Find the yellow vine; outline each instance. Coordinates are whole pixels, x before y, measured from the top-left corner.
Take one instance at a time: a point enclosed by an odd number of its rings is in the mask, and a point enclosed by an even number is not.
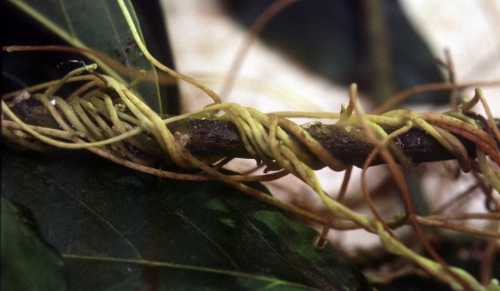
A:
[[[464,270],[446,265],[437,255],[431,255],[435,260],[427,258],[404,245],[392,232],[392,227],[408,223],[414,225],[416,233],[420,232],[419,224],[439,223],[445,219],[438,216],[424,218],[415,216],[408,198],[409,192],[402,176],[400,166],[408,163],[406,157],[391,145],[395,138],[413,128],[419,128],[431,136],[458,159],[463,170],[470,171],[474,163],[457,136],[470,140],[477,146],[477,164],[486,184],[500,192],[500,175],[498,169],[500,162],[499,148],[500,132],[480,89],[471,101],[463,103],[458,112],[444,113],[419,113],[408,110],[397,110],[376,114],[365,114],[357,99],[357,89],[355,85],[351,87],[349,104],[338,113],[294,112],[263,113],[255,109],[232,103],[223,103],[217,94],[191,77],[181,74],[162,64],[149,53],[124,2],[120,0],[119,4],[136,42],[146,58],[156,67],[172,77],[192,84],[204,92],[212,99],[213,103],[198,111],[164,119],[146,104],[124,82],[106,74],[98,73],[96,63],[71,72],[61,79],[37,85],[2,96],[2,135],[15,142],[34,149],[39,149],[39,142],[55,147],[66,149],[86,149],[129,168],[167,178],[197,181],[212,179],[220,180],[246,193],[309,221],[323,225],[326,230],[331,227],[342,229],[360,228],[378,235],[387,251],[405,258],[451,286],[455,290],[500,290],[499,282],[494,279],[485,287]],[[374,148],[364,167],[363,178],[373,158],[379,153],[386,162],[404,198],[406,214],[394,222],[383,222],[370,200],[368,190],[364,187],[365,197],[373,212],[373,217],[359,213],[327,194],[316,175],[311,161],[318,161],[336,171],[346,171],[346,177],[339,197],[343,197],[352,167],[331,154],[305,130],[288,118],[293,117],[326,118],[336,120],[339,125],[362,128]],[[232,122],[237,128],[246,151],[259,162],[280,170],[261,176],[224,174],[219,168],[194,156],[185,149],[181,141],[169,129],[168,124],[182,120],[207,117]],[[243,182],[278,178],[288,173],[293,174],[314,190],[336,221],[332,222],[317,214],[285,203]],[[134,155],[126,144],[141,148],[140,136],[145,134],[155,139],[162,152],[180,168],[198,168],[203,174],[188,174],[151,168],[147,163]],[[27,94],[44,106],[58,124],[58,128],[30,125],[15,114],[12,108],[20,94]],[[466,115],[477,102],[482,103],[487,112],[486,125],[479,124]],[[58,97],[58,90],[68,83],[78,83],[82,85],[66,98]],[[500,238],[500,234],[459,227],[458,231],[489,237]],[[21,47],[11,46],[2,48],[8,52],[36,50],[36,47]],[[499,220],[493,213],[487,219]],[[484,125],[494,134],[485,132]],[[383,128],[394,128],[390,133]],[[423,241],[425,246],[425,237],[421,235]]]

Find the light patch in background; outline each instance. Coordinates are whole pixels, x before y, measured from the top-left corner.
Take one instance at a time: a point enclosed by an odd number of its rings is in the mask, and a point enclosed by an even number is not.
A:
[[[500,80],[500,0],[482,0],[476,1],[466,0],[444,1],[422,0],[402,0],[401,3],[406,13],[415,27],[428,42],[435,55],[442,58],[445,47],[449,49],[455,66],[457,81],[461,82],[481,80]],[[491,87],[483,89],[494,116],[500,116],[500,87]],[[468,97],[473,95],[472,89],[467,91]],[[482,108],[477,106],[478,112],[483,113]]]
[[[169,31],[177,69],[205,82],[218,93],[223,81],[237,53],[246,36],[246,31],[223,13],[222,8],[217,5],[217,1],[183,0],[181,1],[165,1],[164,6],[167,16]],[[347,102],[347,89],[329,84],[325,79],[306,71],[283,56],[260,43],[256,42],[251,48],[243,63],[238,80],[229,98],[223,101],[237,102],[243,105],[251,106],[263,111],[292,110],[338,111],[341,104]],[[200,107],[201,103],[206,101],[205,97],[200,97],[200,93],[182,86],[184,112]]]

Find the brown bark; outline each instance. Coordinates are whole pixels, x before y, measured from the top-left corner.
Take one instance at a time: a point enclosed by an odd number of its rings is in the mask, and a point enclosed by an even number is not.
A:
[[[199,157],[220,157],[251,158],[250,154],[246,151],[235,125],[227,121],[204,119],[187,119],[169,124],[169,128],[191,153]],[[360,167],[373,148],[361,128],[351,128],[348,132],[344,126],[328,124],[322,124],[318,122],[303,127],[317,140],[336,158],[346,163]],[[395,145],[414,163],[449,160],[455,158],[434,139],[421,130],[415,128],[395,139]],[[13,108],[16,113],[29,124],[52,127],[57,127],[47,111],[41,107],[21,103]],[[471,142],[459,137],[470,155],[474,156],[476,146]],[[152,139],[144,139],[144,143],[151,149]],[[161,154],[159,150],[153,150],[147,154],[148,156]],[[382,161],[375,161],[375,165]]]
[[[194,119],[170,124],[169,128],[179,137],[183,138],[187,149],[196,156],[212,156],[249,157],[240,139],[237,128],[232,123],[216,120],[198,120]],[[318,123],[304,127],[308,132],[316,139],[335,157],[348,164],[361,166],[374,146],[367,141],[362,129],[353,127],[348,133],[344,127],[336,125],[327,125]],[[397,138],[395,143],[409,159],[415,163],[447,160],[455,158],[434,139],[419,129],[413,129]],[[461,139],[470,154],[474,152],[474,146],[471,142]]]

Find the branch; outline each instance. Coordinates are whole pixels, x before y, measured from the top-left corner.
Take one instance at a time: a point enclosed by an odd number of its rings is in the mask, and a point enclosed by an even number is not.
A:
[[[237,129],[233,124],[225,121],[191,119],[170,124],[169,128],[191,153],[199,157],[222,156],[247,158],[251,156],[246,152]],[[304,127],[312,137],[319,141],[332,155],[347,164],[361,167],[368,156],[373,149],[373,145],[367,142],[367,139],[362,128],[352,128],[348,131],[341,125],[315,123]],[[449,160],[455,157],[450,153],[433,138],[422,131],[416,128],[396,138],[395,143],[409,159],[415,163]],[[462,141],[469,154],[473,155],[475,151],[475,145],[467,140],[457,137]],[[376,160],[373,164],[380,164],[382,160]]]
[[[245,148],[236,126],[228,121],[212,119],[199,119],[191,118],[168,124],[169,129],[173,132],[177,140],[192,154],[201,158],[229,157],[234,158],[252,158]],[[368,140],[362,128],[352,127],[348,129],[344,126],[315,122],[301,126],[317,141],[336,158],[347,164],[361,167],[374,147]],[[397,137],[393,143],[415,164],[427,162],[450,160],[456,158],[432,137],[420,129],[414,128],[409,131]],[[13,111],[21,118],[31,125],[58,128],[52,117],[43,106],[21,102],[12,107]],[[152,149],[152,139],[139,139],[139,142],[144,142],[144,147],[152,150],[144,154],[159,160],[164,159],[160,150]],[[462,142],[470,156],[475,156],[475,144],[461,137],[455,136]],[[376,159],[372,165],[383,163],[383,159]],[[14,123],[4,122],[3,126],[12,127]],[[470,116],[476,119],[481,120],[479,116]],[[384,128],[389,134],[392,129]],[[7,137],[3,130],[1,134]]]

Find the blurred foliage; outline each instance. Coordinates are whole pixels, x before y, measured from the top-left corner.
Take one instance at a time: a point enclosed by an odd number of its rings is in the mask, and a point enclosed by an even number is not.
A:
[[[378,102],[391,96],[376,96],[376,67],[381,60],[373,59],[372,46],[370,42],[372,26],[367,14],[366,0],[341,0],[335,1],[310,0],[300,1],[288,7],[273,18],[260,35],[263,40],[270,45],[277,48],[312,71],[321,74],[333,82],[344,85],[354,82],[358,83],[361,91],[370,95]],[[444,81],[435,59],[426,43],[413,27],[401,7],[398,1],[376,1],[380,3],[380,10],[387,41],[384,45],[389,52],[388,54],[392,82],[391,87],[396,91],[418,84]],[[238,21],[248,27],[274,0],[241,1],[221,0],[229,12]],[[407,102],[416,103],[446,104],[449,96],[445,93],[433,93],[414,96]]]

